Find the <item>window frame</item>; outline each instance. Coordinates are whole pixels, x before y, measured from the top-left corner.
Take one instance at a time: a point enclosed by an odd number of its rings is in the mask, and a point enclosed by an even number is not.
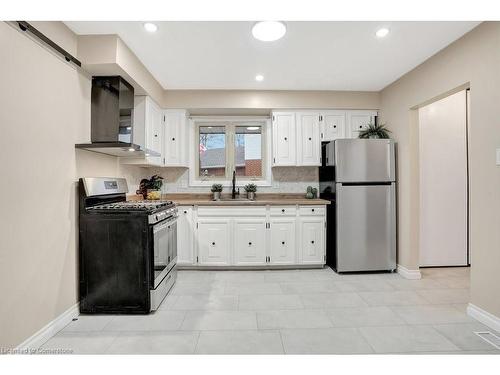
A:
[[[236,187],[242,187],[249,183],[253,183],[259,186],[272,186],[271,162],[271,125],[269,117],[243,118],[211,117],[203,118],[190,119],[190,135],[191,143],[189,159],[190,161],[189,186],[210,186],[215,183],[219,183],[226,187],[232,186],[232,172],[235,166],[235,143],[236,127],[241,126],[261,126],[262,168],[262,177],[246,178],[239,176],[236,177]],[[226,171],[225,176],[208,178],[199,175],[199,127],[208,126],[208,122],[213,126],[226,126]]]

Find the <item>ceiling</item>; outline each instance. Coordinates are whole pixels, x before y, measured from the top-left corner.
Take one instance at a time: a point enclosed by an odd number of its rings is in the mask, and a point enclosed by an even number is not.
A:
[[[154,22],[159,26],[156,33],[145,32],[142,22],[65,22],[67,26],[77,34],[118,34],[165,89],[255,89],[278,90],[337,90],[376,91],[380,90],[476,26],[478,22],[286,22],[287,34],[276,42],[260,42],[251,35],[252,22],[178,22]],[[388,27],[391,31],[387,37],[380,39],[374,36],[379,27]],[[262,74],[265,79],[261,82],[255,81],[256,74]]]

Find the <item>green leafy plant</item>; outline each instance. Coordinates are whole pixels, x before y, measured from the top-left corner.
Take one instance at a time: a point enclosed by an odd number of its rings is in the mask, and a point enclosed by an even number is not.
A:
[[[369,123],[365,129],[359,132],[359,138],[362,139],[376,138],[381,139],[386,139],[390,138],[389,134],[390,130],[387,129],[385,124],[375,124]]]
[[[211,192],[222,192],[223,188],[222,184],[213,184],[211,188]]]
[[[145,200],[147,195],[147,190],[160,190],[162,186],[163,182],[163,177],[162,177],[158,175],[154,175],[149,179],[142,179],[140,182],[139,189],[135,192],[138,194],[144,195],[143,196]]]
[[[246,185],[245,184],[244,188],[246,192],[256,192],[257,190],[257,186],[255,184],[251,183]]]

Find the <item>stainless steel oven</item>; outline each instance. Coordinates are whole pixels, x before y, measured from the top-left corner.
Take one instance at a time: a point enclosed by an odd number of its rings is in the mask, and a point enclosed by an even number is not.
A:
[[[177,252],[177,216],[173,216],[154,225],[152,230],[153,232],[153,261],[154,279],[153,288],[157,288],[158,286],[176,264]]]

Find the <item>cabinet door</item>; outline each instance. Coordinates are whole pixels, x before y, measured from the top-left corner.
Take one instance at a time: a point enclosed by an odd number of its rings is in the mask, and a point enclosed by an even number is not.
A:
[[[277,112],[273,114],[273,165],[278,166],[291,166],[296,165],[296,134],[295,113],[291,112]]]
[[[324,241],[325,231],[325,224],[324,218],[318,218],[312,217],[310,218],[300,218],[300,247],[299,251],[301,256],[301,263],[306,264],[325,264],[325,245]]]
[[[359,132],[367,127],[369,123],[374,123],[376,112],[374,111],[349,111],[347,116],[348,118],[348,126],[350,131],[349,138],[358,138]]]
[[[314,166],[321,165],[321,144],[319,124],[319,113],[309,113],[307,112],[303,113],[299,112],[297,115],[297,124],[298,146],[297,165],[310,166]]]
[[[162,146],[163,140],[163,119],[162,112],[158,106],[150,99],[148,98],[146,105],[146,148],[161,154],[163,150]]]
[[[230,265],[229,246],[230,242],[229,235],[229,220],[225,219],[204,219],[198,221],[198,263],[201,265]]]
[[[346,111],[329,111],[321,113],[321,123],[322,141],[332,141],[341,138],[345,138],[346,118]]]
[[[264,265],[266,262],[266,222],[265,218],[261,218],[257,219],[234,219],[234,261],[236,265]]]
[[[184,157],[187,146],[186,140],[184,135],[186,134],[186,115],[184,111],[165,111],[165,147],[164,154],[166,166],[184,166],[186,162]]]
[[[295,264],[296,262],[296,243],[295,239],[296,229],[296,218],[271,218],[270,223],[270,264],[280,265]]]
[[[194,236],[193,219],[193,206],[181,206],[177,208],[179,213],[177,223],[177,264],[194,264],[193,241]]]

